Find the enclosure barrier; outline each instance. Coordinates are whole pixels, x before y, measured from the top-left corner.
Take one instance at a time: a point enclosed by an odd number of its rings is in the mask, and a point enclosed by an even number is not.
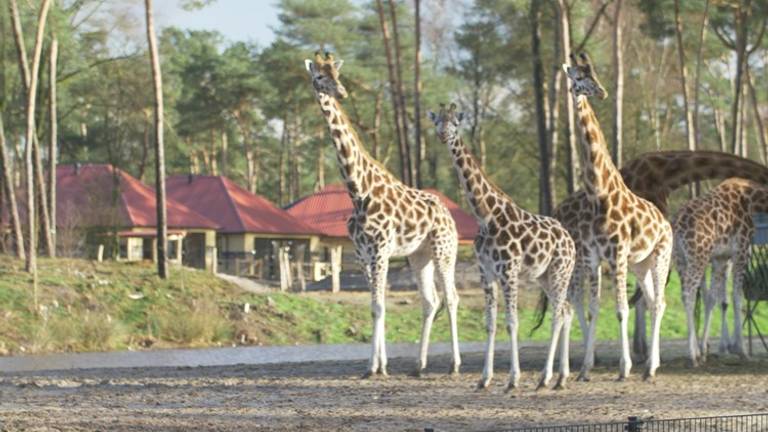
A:
[[[625,422],[560,425],[554,426],[538,426],[490,430],[486,432],[761,432],[768,431],[768,413],[764,414],[735,415],[725,416],[703,417],[668,419],[641,418],[633,416],[628,418]],[[424,432],[435,432],[434,428],[425,428]]]

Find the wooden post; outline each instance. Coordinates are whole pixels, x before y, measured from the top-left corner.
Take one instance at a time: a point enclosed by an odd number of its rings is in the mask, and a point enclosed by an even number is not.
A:
[[[103,259],[104,245],[99,243],[97,255],[97,261],[102,263]]]
[[[336,293],[340,292],[340,283],[341,261],[343,248],[340,244],[336,246],[333,246],[330,250],[332,281],[332,292]]]
[[[304,254],[305,256],[306,245],[302,244],[297,244],[294,249],[295,259],[296,274],[299,284],[299,288],[301,292],[306,292],[306,279],[304,273]]]
[[[289,252],[290,248],[289,246],[283,246],[276,242],[272,243],[277,246],[275,248],[277,256],[279,268],[280,286],[281,291],[285,292],[291,289],[292,283],[290,268]]]

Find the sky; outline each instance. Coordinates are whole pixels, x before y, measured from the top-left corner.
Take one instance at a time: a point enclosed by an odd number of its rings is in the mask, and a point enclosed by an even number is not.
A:
[[[202,9],[193,11],[186,11],[179,7],[181,0],[155,0],[156,23],[161,27],[174,26],[186,29],[205,30],[216,30],[220,32],[228,39],[232,41],[247,41],[256,42],[261,46],[267,46],[273,41],[274,35],[271,27],[276,27],[278,23],[278,10],[275,4],[275,0],[216,0],[210,5]]]

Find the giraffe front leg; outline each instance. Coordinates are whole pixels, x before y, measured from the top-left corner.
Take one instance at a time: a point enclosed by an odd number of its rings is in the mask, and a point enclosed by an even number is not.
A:
[[[451,234],[450,239],[445,241],[433,241],[432,246],[432,255],[434,258],[437,269],[437,280],[441,288],[445,298],[445,304],[448,310],[448,316],[451,334],[452,361],[449,372],[450,375],[455,376],[459,374],[461,363],[458,332],[458,313],[459,297],[456,289],[455,278],[456,260],[458,245],[455,239],[455,235]]]
[[[578,319],[582,336],[582,342],[586,348],[587,335],[589,326],[588,325],[584,308],[584,289],[583,289],[585,265],[579,262],[574,269],[569,283],[568,292],[568,297],[570,302],[574,309]]]
[[[568,307],[567,296],[567,290],[568,278],[561,275],[550,274],[547,278],[544,288],[546,294],[552,307],[552,323],[550,344],[544,369],[540,380],[537,389],[539,389],[547,386],[552,377],[553,373],[554,360],[557,353],[558,341],[562,335]],[[563,385],[563,369],[564,363],[561,357],[561,373],[558,385]]]
[[[481,283],[483,286],[485,297],[485,319],[487,338],[484,361],[484,366],[481,380],[477,384],[478,389],[485,389],[489,386],[494,374],[494,358],[498,302],[497,300],[498,290],[496,282],[490,278],[490,272],[485,271],[481,264]]]
[[[388,259],[383,257],[378,257],[370,266],[369,274],[370,278],[372,299],[371,306],[373,322],[372,349],[372,353],[368,370],[362,378],[368,378],[374,375],[379,374],[383,376],[387,376],[387,362],[385,344],[385,297],[388,266]]]
[[[599,266],[594,266],[591,270],[589,275],[590,285],[590,300],[589,304],[590,322],[586,336],[586,345],[584,359],[580,373],[576,381],[590,381],[589,373],[594,366],[595,362],[595,353],[596,333],[597,321],[600,309],[601,285],[601,270]]]
[[[621,346],[620,369],[618,380],[623,381],[628,377],[632,366],[632,362],[630,352],[628,332],[628,326],[629,310],[626,287],[627,269],[627,260],[625,255],[617,259],[614,280],[614,288],[616,292],[616,311],[620,326],[620,342]]]
[[[748,355],[744,347],[743,335],[742,331],[743,325],[742,308],[743,290],[744,272],[745,272],[749,261],[750,249],[748,244],[740,248],[739,252],[733,263],[732,273],[733,275],[733,289],[732,296],[734,323],[733,339],[729,348],[731,353],[736,354],[743,359],[747,359]],[[751,239],[751,235],[745,237]]]
[[[521,374],[519,362],[518,329],[518,284],[518,279],[519,270],[514,267],[509,267],[503,272],[504,276],[501,281],[505,299],[506,316],[507,330],[510,337],[510,371],[508,383],[506,391],[512,390],[518,387]]]
[[[635,329],[633,337],[633,352],[639,361],[645,361],[648,357],[648,348],[646,334],[646,317],[647,303],[645,298],[642,294],[642,291],[638,283],[636,285],[636,292],[639,292],[640,297],[637,300],[635,304]]]
[[[660,329],[661,323],[666,306],[665,297],[665,292],[666,284],[669,273],[670,259],[672,247],[672,232],[670,227],[667,241],[660,243],[657,247],[653,260],[653,265],[651,269],[651,275],[652,291],[647,289],[644,291],[647,295],[651,312],[652,325],[651,344],[649,356],[646,370],[644,374],[644,380],[652,379],[655,375],[656,371],[660,365]]]
[[[412,270],[416,275],[417,283],[422,300],[422,329],[421,333],[419,355],[417,368],[414,375],[419,377],[426,370],[431,328],[439,306],[439,299],[436,292],[434,282],[434,263],[431,257],[431,251],[425,250],[420,250],[409,256],[409,261]]]
[[[709,340],[713,311],[718,302],[721,304],[721,309],[724,319],[727,308],[727,303],[725,294],[729,262],[727,259],[713,259],[709,285],[708,287],[706,278],[702,269],[701,297],[703,298],[705,311],[702,337],[701,338],[699,347],[701,355],[700,360],[705,363],[709,352]],[[727,326],[725,334],[726,336],[725,340],[721,339],[720,351],[727,352]],[[723,300],[718,300],[721,296]],[[727,325],[727,320],[723,321]],[[724,341],[726,345],[722,345]]]

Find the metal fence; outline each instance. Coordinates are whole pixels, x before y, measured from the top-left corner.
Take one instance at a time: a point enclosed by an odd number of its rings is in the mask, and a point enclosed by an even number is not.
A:
[[[768,414],[750,414],[742,415],[669,419],[662,419],[630,417],[624,422],[561,425],[549,426],[539,426],[496,429],[488,432],[759,432],[768,431]],[[426,428],[424,432],[435,432],[435,429]]]

